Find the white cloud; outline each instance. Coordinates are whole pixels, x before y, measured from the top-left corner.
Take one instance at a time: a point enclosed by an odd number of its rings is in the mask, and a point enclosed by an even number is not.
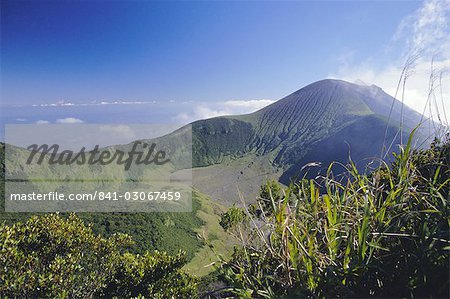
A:
[[[192,107],[190,112],[184,112],[177,115],[173,120],[180,123],[187,123],[195,120],[204,119],[227,115],[237,115],[251,113],[256,111],[266,106],[271,104],[276,101],[266,99],[261,99],[257,100],[232,100],[221,102],[215,102],[209,103],[203,102],[194,104]],[[191,105],[194,103],[188,103]]]
[[[426,1],[416,14],[416,16],[413,20],[413,28],[414,34],[412,40],[413,46],[420,49],[420,48],[435,51],[431,49],[427,49],[428,46],[433,45],[439,46],[439,44],[444,38],[448,43],[448,15],[450,11],[450,1],[434,0],[431,1]]]
[[[57,118],[56,123],[65,124],[70,124],[83,123],[83,121],[77,118],[69,117],[68,118],[58,119]]]
[[[403,47],[405,51],[402,57],[388,65],[379,63],[376,59],[369,57],[362,63],[353,63],[347,59],[341,63],[340,69],[329,76],[350,81],[361,80],[366,83],[378,85],[391,95],[395,95],[404,65],[404,61],[412,57],[411,63],[407,73],[407,77],[404,100],[406,104],[419,112],[423,112],[426,106],[430,87],[430,75],[433,68],[435,93],[430,99],[437,105],[442,116],[443,107],[450,117],[450,101],[449,76],[445,71],[450,69],[450,1],[434,0],[427,0],[414,14],[407,17],[400,22],[396,33],[393,37],[393,42],[398,47]],[[436,107],[433,107],[431,112],[436,118]],[[400,99],[402,94],[400,90],[396,97]],[[428,107],[425,114],[431,114]],[[343,53],[340,57],[347,57]]]
[[[39,125],[42,124],[49,124],[50,122],[46,120],[39,120],[35,122],[35,123]]]
[[[152,104],[156,104],[157,102],[153,100],[154,101],[131,101],[119,100],[111,101],[103,100],[99,102],[98,101],[94,101],[87,103],[74,103],[66,101],[59,101],[55,103],[47,103],[33,104],[30,106],[37,107],[63,107],[72,106],[76,107],[91,106],[112,105],[135,105]]]

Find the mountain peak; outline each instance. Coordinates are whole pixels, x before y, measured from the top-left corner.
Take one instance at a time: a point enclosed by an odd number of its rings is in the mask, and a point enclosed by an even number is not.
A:
[[[380,128],[390,126],[397,128],[402,118],[405,130],[413,128],[420,122],[420,116],[412,110],[393,98],[374,85],[370,86],[363,86],[337,79],[324,79],[308,85],[272,104],[249,115],[220,117],[195,123],[195,129],[202,133],[195,142],[218,144],[229,153],[240,154],[245,153],[250,149],[258,153],[274,153],[274,163],[283,164],[282,160],[297,160],[290,156],[302,157],[304,153],[306,144],[314,144],[327,136],[335,136],[339,138],[339,132],[345,128],[349,130],[346,135],[354,141],[367,133],[360,130],[370,131],[370,126]],[[207,165],[223,156],[218,151],[213,158],[199,163],[199,165]],[[350,130],[357,130],[359,135],[352,135]]]
[[[333,118],[345,115],[367,115],[373,113],[367,105],[365,101],[365,96],[369,93],[361,89],[361,86],[341,80],[333,79],[324,79],[310,84],[300,89],[278,101],[273,104],[268,106],[257,112],[266,116],[272,112],[277,114],[281,111],[285,111],[282,117],[297,118],[296,116],[313,115],[317,117],[329,117]]]
[[[221,178],[226,181],[224,174],[230,171],[236,174],[237,179],[216,193],[219,198],[237,198],[237,194],[229,190],[236,190],[234,183],[238,185],[240,190],[251,192],[252,182],[263,180],[267,177],[259,175],[264,168],[264,172],[281,174],[280,180],[285,183],[289,183],[291,178],[298,176],[306,164],[317,161],[327,166],[333,161],[346,162],[350,154],[352,158],[359,166],[362,171],[367,163],[365,158],[379,156],[386,140],[391,144],[399,144],[400,140],[399,128],[400,120],[404,120],[403,138],[407,140],[407,132],[418,123],[411,115],[416,115],[407,107],[400,108],[402,104],[376,86],[365,86],[334,79],[325,79],[313,83],[256,112],[248,115],[220,117],[197,121],[192,124],[193,162],[196,167],[202,166],[207,175],[195,185],[201,190],[209,187],[209,171],[216,168],[212,165],[226,163],[226,171],[220,171]]]
[[[291,117],[296,114],[318,114],[323,115],[331,113],[338,117],[347,115],[362,116],[372,114],[379,114],[387,118],[392,107],[394,115],[400,113],[402,105],[406,114],[415,115],[409,120],[418,123],[417,112],[414,111],[383,91],[383,89],[376,85],[362,85],[337,79],[324,79],[312,83],[296,91],[276,102],[254,113],[258,115],[264,115],[271,114],[271,111],[286,111],[286,116]]]

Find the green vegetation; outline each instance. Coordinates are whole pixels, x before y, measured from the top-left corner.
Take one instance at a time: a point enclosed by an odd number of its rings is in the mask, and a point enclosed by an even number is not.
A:
[[[284,189],[272,184],[262,188],[261,197],[258,202],[238,212],[235,207],[222,216],[222,226],[240,237],[242,244],[236,247],[231,260],[223,262],[221,270],[231,287],[225,290],[230,295],[242,298],[270,298],[284,296],[288,298],[308,297],[312,298],[361,297],[449,297],[450,203],[450,142],[447,137],[446,142],[435,141],[430,150],[411,150],[411,137],[407,146],[401,149],[391,167],[384,165],[369,175],[360,174],[354,164],[348,165],[344,177],[333,177],[332,164],[321,186],[314,180],[303,180]],[[326,190],[322,195],[319,190]]]
[[[90,224],[94,233],[107,237],[117,233],[122,233],[130,235],[136,243],[129,249],[136,253],[143,253],[148,250],[160,250],[172,254],[176,254],[181,247],[186,253],[186,257],[189,261],[195,254],[205,243],[197,237],[197,231],[204,225],[204,221],[197,216],[201,205],[198,192],[192,192],[192,212],[174,212],[152,213],[81,213],[77,214],[86,224]],[[4,212],[4,195],[5,161],[4,144],[0,144],[0,160],[2,167],[0,174],[1,181],[0,188],[0,224],[13,224],[19,221],[25,221],[34,214],[39,215],[44,215],[44,213],[10,213]],[[16,154],[20,155],[24,153],[18,149]]]
[[[189,261],[204,244],[197,236],[197,231],[204,225],[204,221],[197,216],[201,206],[197,193],[193,193],[192,212],[136,213],[79,213],[79,217],[87,223],[92,224],[93,233],[108,237],[115,233],[124,233],[130,235],[136,243],[132,248],[132,252],[142,253],[148,250],[159,250],[164,251],[170,254],[176,254],[181,247],[186,253]]]
[[[114,298],[128,298],[132,297],[149,298],[179,298],[196,297],[196,280],[179,269],[186,263],[183,251],[172,257],[157,251],[140,255],[131,254],[126,249],[132,242],[129,236],[122,234],[115,234],[106,239],[95,235],[89,226],[85,226],[83,221],[73,214],[66,219],[56,214],[51,214],[44,216],[34,216],[23,223],[17,223],[11,226],[0,226],[0,297],[35,298],[95,298],[99,297]]]
[[[130,235],[135,242],[130,248],[130,251],[136,253],[143,253],[148,250],[157,250],[164,251],[170,254],[176,254],[181,247],[185,251],[187,260],[190,260],[203,245],[203,241],[197,238],[197,232],[204,224],[203,220],[198,217],[196,213],[200,207],[198,200],[194,199],[193,204],[193,212],[155,213],[81,213],[77,214],[85,223],[90,225],[94,233],[107,237],[117,233],[122,233]],[[25,221],[33,215],[30,213],[10,213],[0,212],[0,223],[13,224],[19,221]],[[42,213],[37,213],[34,215],[45,215]]]
[[[221,163],[225,157],[229,156],[234,157],[238,157],[249,151],[251,142],[254,137],[254,129],[251,123],[246,122],[231,118],[219,117],[217,118],[197,121],[192,124],[193,161],[193,167],[200,167],[214,164]]]
[[[285,188],[275,181],[262,186],[256,203],[242,209],[234,206],[226,212],[223,207],[194,191],[192,213],[89,213],[33,216],[27,213],[0,213],[1,234],[0,297],[126,297],[175,298],[196,297],[195,281],[190,275],[201,276],[200,294],[249,298],[258,297],[433,297],[449,297],[449,178],[450,150],[449,141],[433,143],[429,151],[413,151],[410,143],[398,152],[392,165],[383,165],[370,174],[361,173],[365,164],[338,165],[348,160],[350,143],[350,156],[358,161],[369,156],[378,156],[385,139],[398,143],[397,126],[388,126],[386,119],[393,99],[380,91],[339,81],[325,80],[299,90],[278,102],[250,115],[218,118],[194,122],[192,130],[194,176],[198,179],[197,188],[216,192],[213,196],[227,203],[238,198],[234,194],[257,194],[259,184],[270,175],[285,184],[301,173],[304,165],[312,161],[320,161],[325,165],[331,164],[320,180],[310,180],[311,175]],[[157,140],[175,149],[174,158],[181,166],[176,169],[163,169],[170,172],[191,167],[191,161],[182,162],[191,133],[185,127]],[[127,172],[115,167],[108,170],[113,178],[127,179],[160,174],[143,167]],[[103,175],[107,170],[81,168],[71,169],[81,178],[95,177],[96,171]],[[20,171],[19,158],[24,152],[18,149],[11,158],[14,171]],[[413,112],[404,107],[405,127],[416,122]],[[32,171],[59,177],[66,173],[39,167]],[[0,162],[5,170],[4,146],[0,145]],[[400,119],[396,107],[392,112],[392,119]],[[237,239],[243,243],[231,250]],[[117,147],[126,152],[129,145]],[[0,194],[3,199],[4,188],[2,184]],[[181,247],[186,253],[178,253]]]
[[[131,236],[134,242],[127,248],[131,253],[143,254],[147,251],[159,250],[170,255],[176,255],[181,248],[185,253],[185,259],[190,262],[185,267],[190,273],[200,276],[205,275],[215,269],[205,266],[218,260],[209,245],[214,245],[218,252],[226,256],[232,246],[232,241],[227,238],[225,233],[218,223],[219,215],[226,209],[197,192],[193,191],[192,212],[136,213],[78,213],[77,215],[85,224],[89,225],[95,235],[100,235],[107,238],[117,233],[122,233]],[[9,213],[0,211],[0,224],[12,225],[20,221],[24,222],[34,215],[46,215],[42,213]],[[2,182],[4,182],[4,145],[0,143],[0,156],[2,167],[0,174]],[[0,197],[4,198],[4,183],[0,184]],[[4,200],[0,204],[0,208],[4,211]]]
[[[384,164],[369,175],[361,174],[353,163],[346,166],[345,176],[334,177],[331,164],[326,175],[321,181],[305,179],[286,188],[273,181],[261,187],[257,202],[243,209],[235,206],[226,211],[223,207],[196,193],[192,213],[179,213],[127,214],[123,213],[66,215],[51,214],[38,216],[13,214],[24,218],[21,223],[5,212],[1,216],[13,225],[3,224],[0,230],[0,297],[63,297],[78,298],[103,297],[180,298],[215,295],[244,298],[277,297],[295,298],[304,297],[448,297],[450,235],[450,143],[447,136],[446,142],[435,141],[429,150],[411,150],[411,141],[395,155],[395,160],[391,166]],[[230,247],[235,244],[225,231],[242,242],[230,256]],[[191,263],[185,264],[189,257],[183,253],[177,252],[179,248],[191,248]],[[125,232],[135,235],[142,244],[133,245],[128,235],[114,232]],[[204,276],[198,291],[197,282],[191,274]],[[219,264],[219,271],[210,273],[215,267],[204,267],[210,264]],[[166,248],[169,253],[146,250]]]
[[[225,259],[230,259],[233,246],[237,244],[237,240],[229,236],[219,224],[220,216],[226,209],[226,208],[212,201],[208,198],[199,194],[197,198],[200,203],[200,207],[196,214],[204,223],[200,228],[196,229],[199,239],[203,240],[205,245],[198,250],[195,254],[195,256],[182,268],[193,275],[204,278],[204,276],[208,275],[216,269],[215,265],[220,261],[218,255]]]

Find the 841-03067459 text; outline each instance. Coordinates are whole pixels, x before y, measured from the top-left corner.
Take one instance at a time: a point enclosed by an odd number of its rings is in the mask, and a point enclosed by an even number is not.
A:
[[[38,193],[34,192],[30,193],[11,193],[9,199],[12,201],[117,201],[121,200],[130,201],[158,201],[162,202],[167,201],[178,201],[182,199],[182,192],[176,191],[129,191],[125,192],[109,191],[95,191],[90,193],[71,193],[67,194],[59,192]]]

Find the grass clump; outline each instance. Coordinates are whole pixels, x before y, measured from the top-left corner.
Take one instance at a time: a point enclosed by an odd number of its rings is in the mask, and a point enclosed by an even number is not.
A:
[[[449,297],[450,204],[449,200],[450,170],[450,143],[448,137],[442,143],[436,140],[429,150],[412,150],[411,138],[406,146],[401,147],[391,166],[384,164],[369,175],[359,173],[355,165],[350,162],[343,177],[333,177],[331,164],[326,177],[321,180],[303,180],[284,189],[272,182],[261,188],[261,195],[256,204],[243,208],[247,218],[233,208],[222,216],[222,226],[241,240],[241,245],[236,247],[231,260],[222,263],[221,270],[231,286],[226,291],[230,295],[246,298],[270,298],[284,296],[288,298],[308,297],[312,298],[363,297]]]

